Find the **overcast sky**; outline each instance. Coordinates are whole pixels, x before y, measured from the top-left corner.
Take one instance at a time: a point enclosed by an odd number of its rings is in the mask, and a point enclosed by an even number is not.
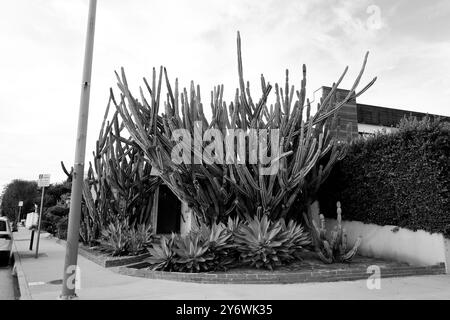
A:
[[[322,85],[329,85],[336,80],[347,64],[351,68],[343,87],[348,87],[359,70],[365,50],[371,52],[363,83],[378,75],[378,82],[358,102],[402,109],[440,114],[450,116],[450,1],[392,0],[373,1],[277,0],[202,1],[98,0],[87,154],[90,161],[107,101],[109,87],[115,87],[114,71],[124,65],[131,86],[137,90],[143,76],[151,78],[152,67],[166,66],[171,79],[178,77],[182,86],[188,86],[190,79],[201,85],[204,101],[208,101],[209,92],[214,84],[224,83],[226,100],[230,102],[237,84],[236,47],[236,31],[240,29],[243,43],[244,74],[259,95],[259,77],[262,72],[270,83],[283,82],[285,69],[289,67],[292,80],[300,84],[302,63],[306,63],[309,96]],[[53,183],[65,179],[59,164],[62,159],[71,167],[73,161],[88,5],[88,0],[1,0],[0,27],[0,188],[14,178],[36,180],[39,173],[51,173]]]

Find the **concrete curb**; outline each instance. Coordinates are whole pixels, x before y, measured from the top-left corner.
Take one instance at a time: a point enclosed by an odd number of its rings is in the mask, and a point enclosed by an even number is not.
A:
[[[14,253],[13,251],[14,262],[13,271],[17,277],[18,281],[19,288],[20,294],[19,300],[32,300],[32,297],[30,289],[28,285],[28,282],[21,263],[21,258],[19,253],[18,252],[16,245],[14,243]]]

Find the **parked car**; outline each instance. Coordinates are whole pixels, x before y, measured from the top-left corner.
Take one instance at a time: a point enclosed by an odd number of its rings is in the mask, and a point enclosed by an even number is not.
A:
[[[13,240],[13,234],[12,232],[10,223],[8,218],[6,217],[0,217],[0,264],[6,264],[9,262],[11,255]]]

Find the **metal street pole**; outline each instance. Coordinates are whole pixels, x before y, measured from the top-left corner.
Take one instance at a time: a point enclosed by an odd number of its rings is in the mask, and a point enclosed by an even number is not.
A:
[[[86,143],[91,79],[94,38],[96,10],[97,0],[89,0],[89,9],[84,61],[78,123],[74,167],[72,179],[71,200],[70,207],[65,260],[62,290],[60,298],[66,300],[76,298],[75,289],[75,281],[77,266],[77,261],[79,238],[79,232],[81,211],[82,187],[84,176],[84,167]]]
[[[43,205],[45,188],[43,185],[42,190],[41,201],[39,218],[38,219],[38,226],[37,237],[36,246],[35,257],[37,260],[38,256],[39,247],[40,237],[41,227],[42,217]]]

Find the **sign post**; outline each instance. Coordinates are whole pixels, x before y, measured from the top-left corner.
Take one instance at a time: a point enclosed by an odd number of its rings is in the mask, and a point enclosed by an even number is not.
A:
[[[23,201],[19,201],[18,204],[19,210],[18,215],[16,221],[16,226],[18,225],[21,219],[21,212],[23,205]]]
[[[79,234],[81,211],[82,187],[84,176],[84,168],[87,130],[92,68],[95,25],[97,0],[90,0],[89,5],[87,31],[86,36],[85,51],[79,112],[74,167],[72,177],[71,199],[70,206],[65,258],[62,289],[60,299],[67,300],[77,298],[75,293],[77,277],[77,263],[79,239]]]
[[[35,257],[37,260],[38,256],[39,248],[40,236],[42,217],[43,203],[44,197],[45,187],[48,187],[50,184],[50,175],[48,174],[40,174],[39,176],[38,183],[38,187],[42,187],[42,191],[40,208],[40,212],[38,222],[38,226],[37,237],[36,246]]]

